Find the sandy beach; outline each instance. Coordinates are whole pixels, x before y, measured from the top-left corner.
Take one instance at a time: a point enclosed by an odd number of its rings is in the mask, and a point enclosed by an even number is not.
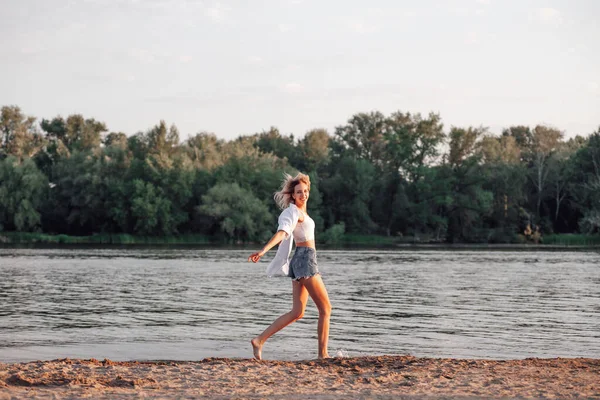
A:
[[[364,398],[386,399],[391,398],[419,399],[424,398],[577,398],[600,399],[600,360],[583,358],[530,359],[502,361],[416,358],[411,356],[374,356],[366,357],[302,361],[258,361],[251,359],[224,359],[210,358],[195,362],[168,361],[130,362],[66,359],[9,364],[0,364],[0,399],[26,398],[55,399],[82,398],[186,398],[199,397],[211,399],[234,398],[292,398],[315,399]]]

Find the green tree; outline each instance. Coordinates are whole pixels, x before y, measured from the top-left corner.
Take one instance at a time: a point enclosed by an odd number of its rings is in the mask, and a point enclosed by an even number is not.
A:
[[[65,120],[61,117],[56,117],[51,120],[43,119],[40,124],[42,129],[46,134],[46,138],[47,144],[43,152],[40,152],[36,157],[36,162],[39,168],[52,180],[52,167],[62,158],[70,156],[70,151],[66,144],[66,126]]]
[[[277,212],[276,205],[272,200],[274,192],[280,187],[283,172],[294,173],[293,169],[289,168],[285,160],[280,159],[272,154],[265,154],[253,146],[251,141],[246,141],[238,139],[232,143],[228,143],[224,148],[224,155],[226,162],[214,171],[213,175],[216,183],[235,183],[246,190],[250,191],[255,196],[264,201],[268,201],[269,207],[272,212]]]
[[[104,204],[104,199],[101,188],[101,162],[100,157],[87,152],[74,151],[69,158],[61,158],[52,169],[52,187],[48,206],[44,212],[45,225],[49,225],[60,232],[79,235],[90,234],[95,231],[99,231],[102,224],[106,219]]]
[[[513,240],[514,236],[521,228],[520,211],[526,196],[524,189],[526,182],[526,169],[520,160],[522,151],[514,135],[506,134],[499,137],[484,133],[476,144],[475,154],[482,162],[482,172],[486,178],[483,188],[493,194],[493,210],[488,219],[489,228],[494,230],[491,235],[490,240],[497,242],[509,242]],[[518,136],[518,132],[521,132],[520,128],[511,128],[513,133]]]
[[[358,233],[371,233],[376,227],[371,218],[369,204],[372,186],[376,176],[376,169],[366,159],[359,159],[349,156],[345,156],[336,162],[330,176],[322,179],[321,190],[323,194],[323,199],[327,206],[324,210],[324,215],[328,227],[343,221],[349,232]]]
[[[106,147],[98,150],[97,154],[75,151],[70,157],[60,159],[55,165],[52,170],[53,181],[49,199],[43,213],[45,230],[56,232],[83,235],[98,232],[118,232],[133,233],[133,223],[130,210],[133,190],[130,180],[130,174],[131,156],[129,152],[115,145]]]
[[[591,134],[588,139],[587,144],[580,148],[572,158],[571,175],[569,185],[570,192],[573,196],[572,200],[573,206],[578,212],[580,229],[585,232],[600,232],[600,224],[598,224],[598,215],[600,215],[600,126],[597,131]]]
[[[34,231],[40,226],[40,207],[48,189],[48,182],[44,174],[39,171],[32,159],[25,159],[20,164],[16,157],[10,156],[0,161],[0,230]]]
[[[315,228],[317,232],[323,232],[325,223],[322,213],[323,213],[323,196],[320,188],[322,181],[317,171],[310,171],[307,173],[309,176],[311,181],[310,198],[308,209],[309,214],[315,223]]]
[[[254,140],[254,146],[259,149],[263,153],[270,153],[281,159],[287,159],[293,166],[300,160],[298,152],[295,145],[295,140],[293,135],[282,135],[276,127],[271,127],[268,131],[264,131],[251,137],[251,140]]]
[[[251,240],[266,240],[272,232],[273,218],[266,205],[262,202],[249,191],[234,183],[219,183],[210,189],[202,199],[203,204],[197,208],[198,212],[212,217],[221,232],[229,239],[246,241]]]
[[[526,199],[525,186],[527,182],[526,169],[522,164],[505,162],[497,159],[497,161],[485,163],[480,167],[485,180],[482,186],[484,190],[492,193],[493,201],[491,215],[489,215],[488,224],[491,229],[495,229],[492,240],[498,242],[509,242],[513,240],[515,234],[523,229],[520,213]]]
[[[536,215],[539,222],[541,215],[540,210],[548,186],[549,160],[552,154],[558,150],[563,138],[563,133],[556,129],[541,125],[537,125],[533,130],[530,150],[531,158],[529,169],[529,177],[534,187],[536,202]]]
[[[485,132],[485,128],[475,128],[471,127],[465,128],[452,127],[449,134],[450,144],[448,159],[450,166],[455,167],[459,166],[468,158],[474,155],[476,151],[476,145],[477,141]]]
[[[461,163],[453,168],[452,191],[452,201],[449,207],[448,214],[448,241],[453,242],[467,241],[467,242],[488,240],[485,223],[485,218],[489,216],[493,210],[493,194],[484,188],[486,178],[480,165],[477,157],[473,156],[463,160]]]
[[[461,241],[471,241],[478,240],[481,233],[480,229],[484,227],[484,218],[492,212],[493,197],[492,193],[484,189],[485,179],[484,170],[480,164],[481,159],[477,152],[477,141],[485,132],[485,128],[461,128],[453,127],[449,133],[450,143],[448,158],[448,165],[452,170],[452,201],[448,211],[448,240],[452,242]]]
[[[100,180],[97,194],[102,198],[103,203],[102,207],[105,213],[104,221],[99,221],[101,226],[94,228],[103,232],[120,233],[133,233],[133,217],[131,211],[131,199],[134,185],[130,179],[131,153],[127,150],[122,148],[122,142],[117,141],[110,144],[104,148],[99,167]]]
[[[19,107],[15,106],[3,106],[0,113],[0,159],[10,155],[14,156],[20,161],[26,158],[32,157],[42,149],[46,144],[43,136],[39,133],[35,124],[35,118],[30,116],[28,117],[24,115]]]
[[[515,141],[521,152],[522,159],[527,163],[530,159],[530,155],[531,149],[533,145],[533,134],[530,128],[526,126],[518,125],[520,126],[512,126],[508,128],[503,130],[502,135],[504,137],[512,137]]]
[[[551,203],[553,203],[554,209],[553,222],[555,231],[557,230],[559,221],[561,207],[569,194],[568,187],[572,173],[570,170],[571,165],[570,160],[577,150],[579,145],[576,142],[571,141],[567,142],[561,142],[550,156],[548,160],[548,196]]]
[[[188,139],[185,144],[185,150],[189,157],[193,162],[196,169],[203,169],[211,171],[220,166],[224,163],[223,149],[225,141],[218,139],[214,133],[201,132]]]
[[[386,118],[379,112],[357,114],[350,119],[347,125],[336,128],[336,136],[332,147],[334,155],[333,162],[338,163],[337,159],[349,156],[365,160],[375,168],[376,177],[372,185],[374,193],[369,202],[372,210],[372,217],[386,234],[390,235],[401,214],[397,209],[404,199],[408,200],[412,191],[411,186],[417,183],[424,173],[424,169],[439,156],[439,148],[445,138],[439,115],[432,113],[425,119],[419,114],[404,113],[397,111]],[[356,229],[352,223],[346,223],[350,231]]]
[[[377,173],[372,185],[371,193],[369,197],[369,207],[371,211],[371,217],[376,224],[380,227],[381,232],[389,236],[394,232],[394,227],[397,223],[398,219],[403,216],[403,212],[408,206],[408,198],[406,195],[406,187],[409,185],[400,176],[398,172],[393,170],[386,170],[378,174]]]
[[[394,206],[403,210],[403,226],[411,227],[404,233],[416,235],[430,233],[438,241],[446,238],[448,226],[448,209],[452,206],[454,199],[453,189],[454,177],[452,169],[445,165],[423,168],[422,178],[406,187],[404,196],[398,198],[403,200]]]
[[[504,136],[496,137],[485,133],[476,144],[476,153],[482,160],[484,164],[501,164],[515,165],[521,163],[521,150],[517,143],[516,139],[512,136]]]
[[[166,121],[162,120],[157,124],[145,132],[139,132],[128,138],[128,147],[132,152],[134,158],[141,160],[145,160],[162,168],[169,168],[171,164],[171,157],[179,151],[179,133],[176,125],[167,126]]]
[[[168,129],[164,120],[161,120],[158,125],[155,126],[148,131],[146,135],[150,152],[157,154],[161,154],[172,155],[176,147],[179,143],[179,133],[177,127],[173,124]]]
[[[359,158],[367,160],[372,165],[379,166],[383,163],[385,146],[384,135],[387,123],[386,118],[381,112],[372,112],[370,113],[362,113],[356,114],[349,119],[346,125],[335,127],[335,134],[336,140],[347,150]]]
[[[158,236],[165,235],[171,235],[176,233],[176,221],[173,219],[171,203],[166,197],[162,189],[156,187],[151,183],[137,179],[133,181],[133,192],[131,204],[131,211],[134,222],[134,233],[142,235]]]
[[[300,157],[288,157],[288,159],[292,165],[304,171],[316,171],[325,165],[329,160],[329,153],[330,149],[329,145],[331,138],[325,129],[313,129],[306,133],[304,137],[298,142],[298,150],[294,150],[299,153]],[[302,162],[294,161],[299,158]]]
[[[67,143],[64,143],[72,150],[84,151],[97,149],[100,145],[102,140],[102,134],[108,130],[104,123],[91,118],[84,119],[83,115],[77,114],[68,116],[66,123],[66,133]]]
[[[393,113],[386,121],[384,137],[384,170],[391,171],[399,174],[408,181],[416,181],[420,178],[422,169],[438,159],[439,154],[439,147],[446,140],[439,114],[430,113],[427,118],[423,118],[420,113],[414,114],[398,112]]]
[[[55,144],[57,148],[63,149],[63,146],[67,148],[69,152],[78,151],[91,151],[99,148],[102,141],[102,134],[107,131],[106,125],[92,118],[85,118],[80,114],[69,115],[65,121],[60,115],[50,120],[43,119],[41,123],[41,127],[47,134],[48,139]]]
[[[128,139],[126,134],[122,132],[111,132],[104,138],[103,143],[106,146],[115,146],[120,148],[124,150],[128,148],[127,147]]]
[[[171,210],[173,222],[178,232],[181,229],[190,229],[189,223],[193,217],[195,207],[198,205],[198,198],[194,198],[194,186],[196,175],[191,160],[184,155],[179,155],[174,157],[172,167],[162,173],[158,184],[165,192],[165,196],[171,201]]]

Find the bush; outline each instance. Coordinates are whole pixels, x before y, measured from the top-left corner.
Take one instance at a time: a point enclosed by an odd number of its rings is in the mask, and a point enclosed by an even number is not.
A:
[[[589,234],[600,233],[600,211],[596,210],[591,210],[585,214],[583,218],[579,221],[579,225],[582,232]]]
[[[236,183],[232,184],[218,184],[211,188],[206,195],[202,196],[203,205],[196,208],[199,213],[212,217],[221,231],[228,239],[238,241],[265,241],[271,236],[272,218],[267,206],[254,196],[252,192],[241,187]]]
[[[324,243],[329,244],[339,244],[343,239],[345,231],[345,225],[342,221],[341,223],[336,224],[331,227],[325,231],[323,235]]]

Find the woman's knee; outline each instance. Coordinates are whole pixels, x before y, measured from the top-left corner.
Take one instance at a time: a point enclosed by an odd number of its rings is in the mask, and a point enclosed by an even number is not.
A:
[[[292,309],[289,314],[294,320],[298,320],[304,317],[304,310],[301,309],[299,310]]]
[[[326,316],[328,317],[331,315],[332,307],[330,302],[325,302],[327,303],[323,304],[319,307],[319,311],[320,315]]]

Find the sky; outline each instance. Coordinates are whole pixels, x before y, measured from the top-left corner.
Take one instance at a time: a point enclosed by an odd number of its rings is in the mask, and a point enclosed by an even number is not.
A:
[[[396,111],[426,114],[439,112],[447,132],[451,126],[484,126],[497,135],[507,126],[546,124],[564,131],[566,138],[595,132],[600,125],[600,0],[253,0],[0,0],[3,21],[0,25],[0,106],[16,105],[39,120],[75,114],[105,122],[109,130],[130,135],[149,129],[162,120],[179,128],[181,140],[200,132],[211,132],[226,140],[276,127],[283,133],[300,137],[313,128],[325,128],[331,133],[357,112],[379,111],[386,115]]]

